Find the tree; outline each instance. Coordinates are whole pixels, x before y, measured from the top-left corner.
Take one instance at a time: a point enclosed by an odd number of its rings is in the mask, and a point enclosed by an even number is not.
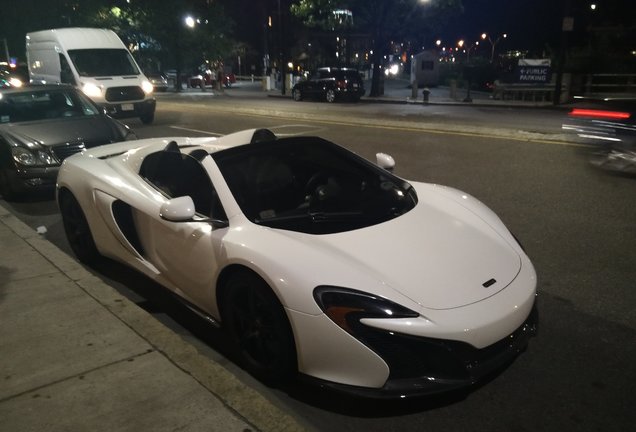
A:
[[[121,0],[112,2],[95,17],[95,24],[111,28],[130,43],[137,43],[144,46],[148,50],[155,50],[160,57],[166,60],[176,68],[177,90],[181,88],[180,78],[182,69],[201,65],[206,60],[221,63],[224,58],[232,52],[233,42],[229,35],[232,29],[232,21],[228,19],[220,3],[207,0],[187,0],[183,1],[165,0],[138,0],[131,2]],[[191,17],[191,27],[186,24],[186,17]]]
[[[85,25],[87,17],[94,15],[104,2],[97,0],[70,1],[66,0],[48,0],[44,6],[42,1],[34,0],[21,0],[12,2],[1,8],[0,19],[0,40],[5,39],[11,56],[25,59],[25,39],[26,33],[45,29]]]
[[[121,0],[48,0],[44,6],[40,0],[22,0],[11,4],[11,8],[4,8],[0,16],[0,39],[6,39],[11,56],[25,58],[25,36],[27,32],[53,28],[87,26],[109,28],[116,32],[133,52],[143,66],[148,56],[160,57],[178,69],[200,63],[205,59],[219,60],[230,54],[234,45],[231,37],[232,21],[228,18],[219,2],[210,0],[137,0],[133,1]],[[199,19],[193,28],[186,28],[184,21],[187,14]]]
[[[294,3],[291,8],[292,13],[301,19],[308,26],[331,30],[338,24],[336,15],[332,12],[338,9],[346,9],[352,11],[353,21],[353,28],[367,34],[371,41],[373,52],[372,60],[373,64],[372,84],[370,92],[371,97],[382,94],[381,81],[382,60],[391,40],[405,39],[411,37],[416,38],[426,29],[432,29],[441,25],[450,12],[462,9],[461,0],[432,0],[424,4],[418,0],[301,0]]]

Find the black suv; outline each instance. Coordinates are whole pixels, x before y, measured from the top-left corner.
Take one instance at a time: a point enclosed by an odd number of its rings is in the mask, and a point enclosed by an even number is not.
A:
[[[356,69],[344,68],[324,67],[316,70],[309,79],[298,82],[292,89],[292,95],[295,101],[300,101],[306,98],[316,98],[324,100],[331,103],[339,99],[347,98],[357,102],[365,92],[364,84],[360,74]]]

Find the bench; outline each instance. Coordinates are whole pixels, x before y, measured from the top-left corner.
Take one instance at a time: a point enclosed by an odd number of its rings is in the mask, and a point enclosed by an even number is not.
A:
[[[493,99],[529,101],[536,102],[543,102],[552,100],[555,89],[555,84],[512,84],[506,83],[504,84],[495,84],[493,88]]]

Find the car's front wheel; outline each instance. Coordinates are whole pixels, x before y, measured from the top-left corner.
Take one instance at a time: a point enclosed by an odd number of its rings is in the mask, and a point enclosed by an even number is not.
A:
[[[269,286],[257,275],[248,271],[233,274],[225,286],[222,303],[222,314],[223,324],[236,348],[240,363],[250,373],[267,384],[273,385],[288,381],[296,370],[296,355],[292,331],[283,307]]]
[[[327,102],[331,103],[335,102],[336,98],[336,94],[335,90],[331,89],[328,89],[326,92],[325,97]]]
[[[303,98],[302,93],[300,89],[293,89],[292,92],[293,99],[296,101],[302,101]]]
[[[7,201],[15,201],[18,197],[18,193],[15,189],[11,183],[9,175],[4,168],[0,168],[0,195]]]
[[[62,191],[60,197],[59,202],[63,225],[69,244],[79,261],[85,264],[93,264],[101,258],[96,246],[86,218],[76,198],[68,191]]]
[[[140,120],[145,124],[151,124],[154,120],[155,113],[154,110],[148,110],[148,111],[141,115],[140,116]]]

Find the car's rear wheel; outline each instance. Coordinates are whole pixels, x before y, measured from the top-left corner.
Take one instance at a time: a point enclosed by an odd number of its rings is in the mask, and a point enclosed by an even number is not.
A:
[[[328,89],[326,92],[325,97],[327,102],[331,103],[335,102],[336,98],[336,94],[334,90],[332,89]]]
[[[78,202],[71,192],[63,191],[60,196],[60,211],[65,232],[70,246],[79,261],[86,264],[93,264],[101,258],[96,246],[86,218]]]
[[[269,286],[257,275],[248,271],[242,271],[231,276],[225,286],[222,304],[222,314],[223,324],[236,348],[240,363],[250,373],[267,384],[274,385],[288,381],[296,370],[296,355],[292,331],[283,307]]]
[[[293,89],[292,92],[293,99],[296,101],[302,101],[303,98],[302,93],[300,89]]]

